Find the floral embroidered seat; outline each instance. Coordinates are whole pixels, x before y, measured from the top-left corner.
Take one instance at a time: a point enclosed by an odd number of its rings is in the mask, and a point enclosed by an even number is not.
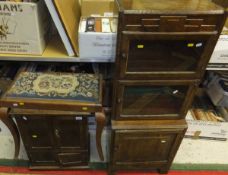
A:
[[[92,106],[101,106],[100,77],[96,75],[92,74],[85,74],[63,73],[48,73],[26,72],[22,72],[17,78],[9,89],[4,95],[1,101],[5,106],[10,107],[18,107],[29,108],[35,105],[39,106],[43,109],[56,109],[60,108],[65,111],[64,106],[75,107],[81,106],[83,111],[91,111],[87,109]],[[78,107],[76,110],[78,111]]]

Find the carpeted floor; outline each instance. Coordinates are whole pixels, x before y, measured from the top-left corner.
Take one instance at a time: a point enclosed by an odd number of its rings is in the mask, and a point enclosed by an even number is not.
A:
[[[21,167],[1,166],[0,167],[0,175],[106,175],[107,173],[106,171],[102,170],[77,170],[73,171],[69,170],[61,171],[34,171],[27,169],[29,168]],[[228,175],[228,171],[199,171],[193,170],[195,171],[190,171],[178,170],[180,171],[174,170],[176,171],[172,170],[167,174],[170,175]],[[146,172],[148,173],[142,172],[119,172],[115,174],[118,175],[159,175],[158,173],[154,172]]]

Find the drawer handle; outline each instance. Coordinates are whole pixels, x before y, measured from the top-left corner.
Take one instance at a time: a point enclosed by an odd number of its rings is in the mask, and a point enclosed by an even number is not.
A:
[[[161,140],[162,145],[163,144],[166,143],[166,140]]]

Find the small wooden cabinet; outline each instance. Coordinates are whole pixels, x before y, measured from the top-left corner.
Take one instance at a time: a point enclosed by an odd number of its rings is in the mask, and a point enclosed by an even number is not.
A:
[[[23,141],[31,164],[30,168],[38,169],[39,168],[63,168],[75,166],[87,166],[89,161],[89,135],[87,121],[87,117],[85,116],[74,114],[70,114],[66,111],[64,116],[64,114],[58,114],[58,110],[55,114],[48,114],[38,115],[31,112],[33,110],[30,110],[31,113],[24,114],[20,114],[16,113],[12,114],[15,118]]]
[[[112,122],[112,140],[111,153],[112,151],[110,166],[110,174],[117,170],[125,169],[133,170],[131,169],[152,170],[158,170],[161,172],[167,172],[182,140],[187,127],[187,126],[184,120],[175,122],[170,122],[165,121],[164,123],[156,121],[147,121],[147,124],[143,124],[143,121],[137,122],[133,121],[117,122]]]

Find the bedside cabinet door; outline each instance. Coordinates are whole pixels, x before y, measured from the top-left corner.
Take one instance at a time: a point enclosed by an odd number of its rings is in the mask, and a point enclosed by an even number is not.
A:
[[[53,120],[53,125],[54,129],[53,131],[56,139],[57,148],[63,150],[67,151],[70,150],[87,150],[88,148],[88,134],[87,119],[86,117],[76,116],[75,117],[69,116],[66,116],[62,117],[58,117],[54,119]]]
[[[114,138],[113,159],[113,163],[116,168],[148,168],[152,168],[154,164],[159,168],[160,166],[164,166],[169,163],[169,162],[175,154],[182,139],[183,135],[183,131],[177,131],[173,130],[163,131],[139,130],[119,130],[115,131]]]
[[[51,126],[52,126],[50,121],[48,117],[30,116],[25,116],[15,116],[18,126],[22,139],[27,150],[28,149],[52,149],[54,145],[53,136],[52,137]]]
[[[192,101],[193,95],[195,91],[195,81],[179,81],[175,80],[171,81],[155,81],[151,80],[149,81],[119,81],[117,85],[116,110],[114,116],[118,119],[177,119],[184,118],[186,114],[188,108]]]

